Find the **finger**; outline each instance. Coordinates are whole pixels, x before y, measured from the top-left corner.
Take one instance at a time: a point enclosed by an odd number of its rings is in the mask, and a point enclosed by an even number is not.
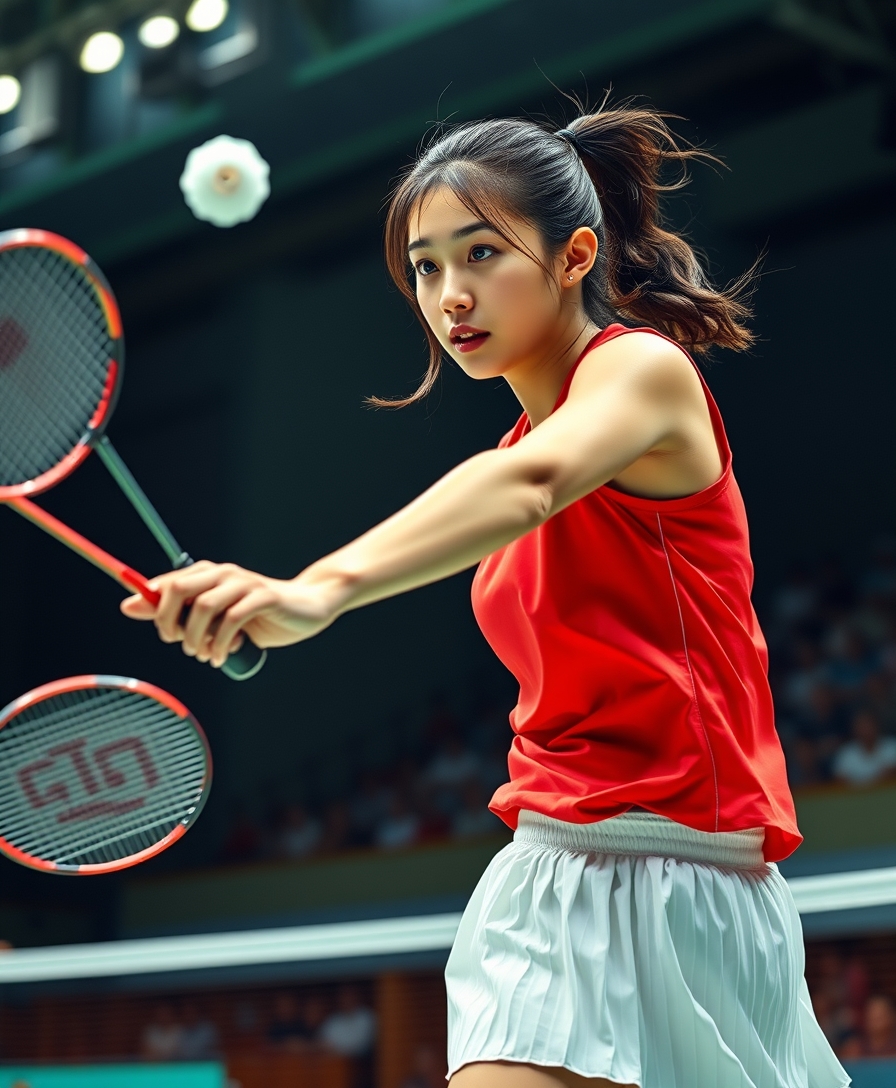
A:
[[[235,579],[231,576],[229,580],[197,595],[191,604],[184,629],[182,650],[189,655],[201,655],[201,659],[207,660],[207,644],[213,637],[222,613],[249,591],[243,579]]]
[[[120,603],[120,609],[124,615],[137,620],[151,620],[155,617],[156,607],[148,602],[140,595],[134,595],[134,596],[126,598]]]
[[[220,618],[220,622],[211,643],[211,662],[216,667],[220,667],[234,650],[235,637],[244,626],[274,604],[276,599],[272,590],[266,586],[257,586],[230,606]]]
[[[193,601],[199,594],[212,588],[230,575],[231,567],[204,562],[186,569],[159,576],[150,583],[161,595],[155,618],[157,628],[163,641],[170,642],[180,641],[184,634],[180,624],[180,618],[185,604]]]
[[[210,636],[201,652],[196,655],[197,660],[210,663],[213,667],[218,668],[233,654],[241,647],[246,640],[246,636],[242,632],[238,632],[232,641],[222,661],[220,658],[218,664],[212,657],[212,644],[214,636]]]

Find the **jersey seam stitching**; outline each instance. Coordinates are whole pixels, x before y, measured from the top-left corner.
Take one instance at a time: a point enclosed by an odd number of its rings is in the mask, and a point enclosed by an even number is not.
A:
[[[675,577],[666,543],[661,520],[661,515],[657,511],[656,516],[661,545],[666,560],[679,617],[681,631],[682,643],[692,691],[693,700],[704,735],[712,764],[716,807],[715,816],[715,830],[718,831],[719,823],[719,802],[718,781],[715,760],[698,697],[695,680],[688,647],[682,607]]]

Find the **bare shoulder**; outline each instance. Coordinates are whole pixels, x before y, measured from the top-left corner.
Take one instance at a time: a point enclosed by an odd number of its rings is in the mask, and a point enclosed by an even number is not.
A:
[[[631,331],[592,348],[581,361],[570,386],[570,396],[587,395],[596,389],[608,385],[623,386],[646,397],[690,397],[697,393],[703,399],[702,387],[696,369],[683,349],[662,337],[648,332]]]

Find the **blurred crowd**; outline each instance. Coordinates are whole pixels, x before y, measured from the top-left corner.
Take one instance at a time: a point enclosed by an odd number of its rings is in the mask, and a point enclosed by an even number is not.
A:
[[[344,850],[371,848],[388,851],[440,840],[462,840],[498,834],[506,827],[487,807],[494,790],[507,779],[507,755],[511,738],[506,708],[485,708],[465,724],[445,701],[436,700],[411,749],[400,754],[389,767],[361,769],[344,796],[334,797],[317,806],[294,799],[273,804],[261,819],[242,805],[236,805],[220,858],[223,862],[243,862],[261,859],[303,859]]]
[[[362,1067],[371,1061],[377,1037],[377,1017],[358,984],[346,983],[330,1001],[318,991],[280,990],[257,1002],[243,1002],[234,1007],[234,1025],[220,1025],[201,1011],[195,999],[189,997],[180,1002],[169,1000],[159,1002],[141,1034],[141,1055],[145,1060],[169,1062],[220,1058],[224,1050],[222,1039],[225,1034],[232,1038],[234,1030],[254,1048],[294,1052],[324,1051],[354,1060]]]
[[[852,571],[837,556],[827,556],[814,563],[793,563],[784,582],[771,597],[768,616],[762,617],[770,652],[770,677],[775,698],[778,730],[784,749],[792,789],[834,782],[859,787],[896,777],[896,537],[881,536],[871,543],[865,562]]]
[[[854,953],[846,955],[834,944],[825,944],[817,960],[810,993],[817,1020],[830,1044],[841,1061],[847,1062],[852,1059],[896,1057],[896,1003],[890,993],[871,988],[868,966],[863,956]]]

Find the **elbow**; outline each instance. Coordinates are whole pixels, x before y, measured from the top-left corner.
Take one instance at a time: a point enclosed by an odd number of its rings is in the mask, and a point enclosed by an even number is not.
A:
[[[543,481],[531,481],[527,488],[526,514],[529,528],[536,528],[550,518],[554,510],[554,503],[555,499],[554,490],[550,483]]]
[[[492,466],[496,472],[494,479],[496,484],[495,498],[500,497],[499,507],[526,532],[541,525],[555,512],[556,494],[556,473],[552,466],[519,459],[514,455],[516,451],[496,450],[478,456],[483,458],[482,464]]]

